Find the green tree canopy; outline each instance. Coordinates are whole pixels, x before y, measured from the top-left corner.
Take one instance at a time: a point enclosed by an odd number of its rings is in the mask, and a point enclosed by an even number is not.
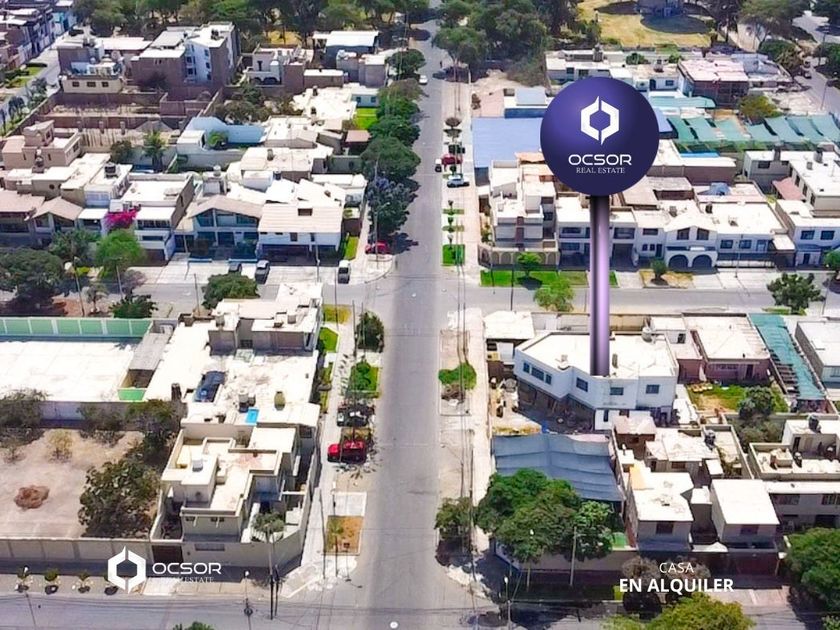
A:
[[[152,521],[152,504],[157,497],[159,486],[158,477],[154,470],[134,458],[127,457],[115,462],[107,462],[100,469],[90,468],[87,472],[85,486],[80,498],[81,508],[78,515],[80,523],[85,526],[87,535],[112,538],[122,538],[148,534]]]
[[[825,267],[835,272],[835,274],[840,271],[840,250],[833,250],[826,253],[823,259],[823,263]]]
[[[483,32],[471,26],[452,26],[441,28],[435,36],[433,40],[434,45],[446,51],[456,63],[463,63],[473,70],[485,59],[488,51],[488,42]]]
[[[837,560],[840,555],[840,529],[813,528],[803,533],[790,535],[789,540],[790,545],[787,560],[794,579],[800,587],[823,607],[829,610],[840,610],[840,564]]]
[[[509,518],[516,510],[530,502],[549,485],[550,481],[544,474],[532,469],[521,469],[511,476],[502,476],[497,473],[491,476],[487,492],[478,505],[475,514],[475,520],[477,525],[487,532],[495,532],[505,519]]]
[[[828,19],[829,24],[834,25],[840,24],[840,0],[815,0],[813,7],[813,14],[824,17]]]
[[[362,349],[377,351],[381,351],[384,347],[384,325],[377,315],[369,311],[363,312],[355,330],[357,346]]]
[[[540,256],[533,252],[523,252],[518,255],[516,261],[517,266],[522,269],[528,278],[532,272],[537,270],[541,266],[542,262]]]
[[[645,627],[649,630],[673,630],[678,628],[682,630],[749,630],[755,623],[745,615],[739,603],[725,603],[710,597],[704,593],[694,593],[691,597],[683,598],[673,605],[668,607]]]
[[[19,247],[0,256],[0,288],[7,291],[14,291],[16,300],[22,305],[38,311],[52,304],[52,297],[57,294],[64,278],[63,266],[60,258],[46,251]]]
[[[132,231],[125,229],[117,229],[110,232],[99,241],[96,250],[94,260],[96,265],[102,268],[106,275],[111,275],[124,272],[128,267],[139,264],[145,259],[145,252]]]
[[[661,280],[662,276],[668,271],[668,267],[664,259],[660,258],[653,258],[650,262],[651,269],[653,272],[656,280]]]
[[[402,79],[415,77],[420,69],[425,63],[425,58],[421,51],[414,49],[409,49],[396,52],[389,59],[389,64],[395,70],[397,79]]]
[[[133,156],[134,150],[132,142],[128,140],[119,140],[112,143],[110,150],[110,160],[115,163],[120,164],[127,164],[131,162]]]
[[[534,298],[537,304],[542,308],[549,310],[560,312],[564,312],[570,310],[574,293],[567,278],[559,275],[558,277],[543,285],[536,290]]]
[[[743,419],[750,419],[757,415],[765,418],[773,413],[775,400],[772,390],[769,387],[760,386],[748,388],[744,396],[738,405],[739,417]]]
[[[405,183],[413,176],[421,159],[408,147],[395,138],[387,137],[379,137],[372,140],[361,156],[363,163],[363,172],[368,180],[373,180],[376,176],[380,176],[398,184]]]
[[[135,319],[142,318],[149,318],[157,307],[149,295],[141,294],[136,295],[132,294],[128,294],[111,307],[111,311],[115,318]]]
[[[150,158],[152,162],[152,166],[155,171],[161,171],[163,168],[163,157],[166,147],[166,141],[162,136],[160,131],[154,130],[145,134],[143,140],[143,153],[146,157]]]
[[[463,541],[466,539],[470,526],[470,516],[472,509],[469,497],[462,497],[457,499],[448,498],[444,499],[436,514],[435,527],[440,533],[441,538],[449,540],[458,540]]]
[[[751,123],[755,124],[763,122],[766,118],[772,118],[781,114],[778,109],[768,97],[763,94],[749,94],[741,99],[738,107],[741,115]]]
[[[369,184],[366,194],[366,199],[369,209],[369,219],[371,226],[371,237],[377,236],[381,239],[388,238],[403,226],[408,216],[408,209],[411,199],[411,194],[406,186],[391,181],[383,177],[378,177]]]
[[[820,291],[815,284],[815,277],[813,273],[806,275],[784,273],[779,277],[771,282],[766,286],[773,296],[775,304],[789,307],[792,312],[800,314],[804,312],[812,301],[823,299]]]
[[[492,52],[503,57],[515,59],[536,54],[542,51],[547,41],[547,31],[543,17],[536,10],[532,0],[486,0],[477,4],[470,18],[470,25],[483,32]],[[545,7],[552,2],[557,2],[561,0],[546,0]]]
[[[809,0],[745,0],[740,11],[740,20],[752,26],[757,32],[761,42],[769,35],[775,35],[785,38],[792,34],[794,19],[799,17],[809,6]]]
[[[208,283],[204,290],[204,299],[203,303],[206,308],[212,309],[221,301],[227,298],[238,299],[259,298],[256,281],[240,274],[221,274],[212,276],[208,279]]]
[[[93,262],[93,245],[99,238],[99,234],[88,230],[77,228],[77,229],[62,231],[55,234],[48,248],[49,252],[57,256],[64,262],[70,262],[80,266],[90,266]]]
[[[406,146],[411,146],[417,139],[419,135],[419,128],[409,120],[402,117],[391,115],[387,115],[377,119],[368,129],[373,139],[380,137],[391,137],[396,139]]]

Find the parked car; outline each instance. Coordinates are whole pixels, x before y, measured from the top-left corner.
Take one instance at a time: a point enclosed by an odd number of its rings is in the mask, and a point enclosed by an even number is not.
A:
[[[449,176],[446,184],[447,188],[456,188],[469,186],[469,182],[463,175],[459,174],[454,174]]]
[[[419,78],[418,82],[421,86],[429,84],[428,83],[428,77],[425,75],[420,75]]]
[[[362,463],[366,460],[367,454],[367,443],[363,440],[346,440],[340,443],[336,443],[328,445],[327,459],[331,462]]]
[[[363,410],[351,409],[337,415],[337,425],[341,427],[347,427],[358,428],[367,427],[372,418],[372,414],[367,414]]]
[[[238,262],[230,261],[228,267],[227,274],[240,274],[242,271],[242,263]]]
[[[350,277],[350,261],[346,260],[341,260],[338,265],[337,270],[337,279],[339,283],[349,283]]]
[[[454,165],[462,163],[462,156],[455,154],[444,154],[441,159],[443,166],[449,166]]]
[[[434,168],[435,172],[442,172],[443,168],[442,158],[437,158],[435,161],[435,166]]]
[[[258,283],[262,283],[266,282],[270,271],[270,262],[267,260],[259,260],[257,263],[255,273],[255,279]]]
[[[365,249],[365,254],[389,254],[390,252],[388,245],[384,242],[379,241],[374,243],[368,243]]]

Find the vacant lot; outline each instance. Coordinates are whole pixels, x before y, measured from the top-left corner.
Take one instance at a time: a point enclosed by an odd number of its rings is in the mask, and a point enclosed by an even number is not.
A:
[[[0,459],[0,477],[4,482],[0,488],[0,536],[75,537],[83,534],[83,527],[78,523],[79,498],[83,490],[87,468],[99,467],[106,462],[120,460],[125,453],[142,435],[138,432],[126,433],[115,446],[109,446],[92,439],[84,439],[76,431],[69,431],[72,441],[70,458],[60,462],[52,457],[49,439],[54,430],[48,430],[37,440],[22,447],[17,461],[9,462],[5,457]],[[20,487],[45,486],[49,489],[49,495],[45,503],[36,509],[21,509],[13,502]]]
[[[710,42],[711,19],[703,14],[681,15],[667,18],[645,17],[635,12],[635,2],[613,2],[609,0],[583,0],[579,5],[582,18],[589,20],[594,19],[596,11],[602,30],[602,40],[616,39],[625,47],[664,47],[670,45],[687,48],[708,46]]]

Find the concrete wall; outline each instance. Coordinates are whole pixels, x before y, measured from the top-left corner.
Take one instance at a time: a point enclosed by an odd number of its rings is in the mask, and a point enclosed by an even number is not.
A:
[[[149,540],[133,539],[111,539],[89,538],[70,539],[60,538],[35,538],[20,537],[0,539],[0,563],[11,565],[37,565],[42,564],[59,567],[72,564],[92,567],[101,565],[100,573],[104,573],[107,568],[107,560],[125,547],[150,561],[152,557],[151,544]]]

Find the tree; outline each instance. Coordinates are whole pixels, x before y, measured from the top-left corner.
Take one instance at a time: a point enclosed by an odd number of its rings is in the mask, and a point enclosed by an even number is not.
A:
[[[279,4],[278,9],[284,24],[296,32],[305,45],[313,34],[317,25],[320,13],[327,5],[327,0],[288,0]]]
[[[87,302],[92,306],[92,313],[99,313],[98,303],[108,297],[108,290],[102,282],[96,281],[89,285],[86,289],[85,297]]]
[[[330,2],[321,13],[320,24],[321,29],[326,31],[357,27],[364,24],[364,18],[361,12],[357,6],[351,2]]]
[[[468,66],[471,70],[475,71],[477,67],[485,58],[488,52],[487,41],[483,33],[475,28],[467,26],[442,27],[435,36],[433,40],[434,45],[446,51],[452,58],[456,65],[462,63]]]
[[[744,396],[738,405],[738,411],[740,419],[751,419],[757,415],[766,418],[774,412],[774,396],[772,390],[768,387],[759,386],[748,388]]]
[[[159,171],[163,170],[163,157],[166,147],[166,142],[159,131],[155,130],[149,132],[144,135],[143,144],[143,155],[150,158],[152,162],[152,166],[155,171]]]
[[[472,507],[469,497],[462,497],[457,499],[445,498],[438,510],[435,520],[435,527],[439,532],[442,539],[449,541],[458,541],[463,545],[469,532]]]
[[[51,305],[53,296],[57,294],[64,277],[63,266],[60,258],[46,251],[21,248],[10,251],[0,257],[0,289],[15,292],[15,298],[20,304],[37,311]]]
[[[641,589],[637,590],[628,590],[623,595],[623,604],[626,611],[633,611],[659,609],[659,598],[656,592],[648,592],[649,585],[654,580],[662,579],[662,574],[659,569],[659,564],[654,560],[640,556],[634,556],[622,564],[621,570],[623,578],[640,581]]]
[[[726,603],[713,599],[704,593],[694,593],[689,597],[682,599],[677,603],[667,608],[645,627],[649,630],[672,630],[678,628],[682,630],[749,630],[755,623],[745,615],[739,603]]]
[[[363,312],[355,330],[357,346],[361,349],[380,351],[384,348],[384,325],[377,315],[369,311]]]
[[[35,390],[18,390],[9,393],[0,398],[0,430],[4,434],[10,431],[15,432],[21,431],[27,432],[37,429],[41,423],[42,417],[41,404],[46,398],[45,393]]]
[[[840,630],[840,617],[834,616],[831,616],[823,618],[823,630]]]
[[[578,20],[578,0],[534,0],[534,4],[538,13],[546,23],[548,28],[548,33],[555,36],[560,34],[562,26],[571,26]]]
[[[665,261],[661,258],[653,258],[650,262],[650,266],[653,273],[656,281],[660,281],[664,275],[668,271],[668,267]]]
[[[83,229],[77,228],[72,230],[57,232],[49,246],[48,251],[52,254],[59,257],[63,262],[71,262],[74,266],[90,266],[93,262],[93,250],[92,246],[99,238],[99,234]]]
[[[167,453],[170,439],[177,433],[180,426],[180,414],[173,403],[167,400],[151,399],[130,405],[125,415],[125,421],[137,427],[144,435],[142,445],[146,454]]]
[[[840,272],[840,248],[826,253],[823,259],[824,266],[834,272],[834,278],[835,282]]]
[[[815,277],[813,273],[806,275],[784,273],[779,277],[771,282],[766,286],[773,296],[775,304],[789,307],[793,313],[803,314],[811,302],[823,299],[820,291],[814,284]]]
[[[803,62],[797,45],[789,41],[777,39],[766,39],[759,47],[758,52],[767,55],[774,61],[780,65],[791,74],[796,73],[801,67]]]
[[[208,283],[204,290],[204,298],[203,305],[209,309],[213,309],[221,301],[225,299],[247,299],[259,297],[256,281],[240,274],[222,274],[212,276],[208,279]]]
[[[52,432],[49,437],[50,452],[53,459],[63,461],[69,459],[71,455],[73,442],[72,437],[69,431],[61,429]]]
[[[369,218],[371,225],[371,234],[377,239],[386,238],[398,231],[403,226],[409,214],[407,209],[411,199],[411,194],[404,184],[395,183],[384,177],[378,177],[369,184],[366,194],[366,201],[370,211]]]
[[[81,508],[78,515],[80,523],[86,528],[86,535],[111,538],[122,538],[147,535],[152,523],[152,514],[151,505],[157,497],[159,486],[158,476],[153,469],[131,457],[126,457],[118,461],[105,463],[100,469],[90,468],[87,472],[85,486],[80,498]]]
[[[391,115],[387,115],[377,119],[368,129],[373,139],[380,137],[390,137],[396,139],[406,146],[412,145],[417,139],[419,135],[419,128],[409,120],[398,116]]]
[[[284,531],[285,526],[285,522],[282,514],[272,511],[259,513],[254,517],[253,529],[261,534],[265,539],[268,544],[268,569],[270,576],[274,569],[273,552],[275,539],[275,535]]]
[[[828,23],[832,25],[836,25],[840,24],[840,0],[815,0],[813,7],[813,14],[816,15],[828,18]]]
[[[123,414],[110,408],[106,408],[90,404],[81,404],[78,409],[82,419],[82,435],[86,438],[92,436],[105,444],[114,445],[119,441],[125,428],[125,420]]]
[[[728,38],[729,29],[737,25],[737,18],[742,6],[743,0],[708,0],[706,5],[715,22],[714,26],[716,31],[723,28],[726,32]]]
[[[399,98],[406,99],[410,101],[416,101],[423,94],[422,89],[417,80],[412,78],[392,82],[390,85],[380,88],[379,92],[380,102],[383,98],[386,101],[393,98]]]
[[[532,272],[536,270],[541,266],[542,262],[541,258],[536,253],[530,252],[523,252],[518,255],[516,263],[518,267],[524,271],[526,278],[529,278]]]
[[[535,293],[535,302],[542,308],[559,312],[564,312],[571,309],[571,302],[574,296],[574,292],[570,285],[569,281],[563,276],[559,276],[549,282],[544,284],[537,289]]]
[[[416,77],[420,69],[426,62],[424,55],[418,50],[412,49],[398,51],[389,58],[389,64],[395,71],[396,79],[402,79]]]
[[[150,318],[153,312],[157,307],[156,303],[152,301],[149,295],[142,294],[136,295],[129,293],[118,302],[111,307],[111,311],[115,318],[135,319]]]
[[[363,163],[363,172],[368,180],[373,180],[376,176],[380,176],[398,184],[404,183],[413,176],[421,159],[409,148],[396,139],[389,137],[380,137],[372,140],[361,156]]]
[[[403,119],[410,122],[418,112],[420,107],[409,97],[397,92],[388,92],[384,93],[380,92],[379,97],[379,104],[377,110],[377,117],[382,118],[391,116],[395,116]]]
[[[595,501],[585,501],[578,508],[571,521],[566,521],[565,535],[556,543],[570,560],[573,547],[575,551],[575,557],[579,560],[604,557],[612,550],[612,529],[610,525],[613,518],[613,512],[607,504]]]
[[[132,231],[123,229],[118,229],[110,232],[99,241],[94,258],[95,264],[103,269],[104,275],[116,275],[122,293],[122,285],[121,274],[131,266],[141,263],[145,258],[145,252]]]
[[[776,35],[783,38],[791,36],[793,28],[793,20],[803,14],[810,4],[809,0],[745,0],[740,13],[740,20],[750,25],[755,31],[760,41],[764,41],[768,35]]]
[[[780,115],[780,112],[773,102],[763,94],[749,94],[740,100],[739,105],[739,111],[741,115],[751,123],[755,124],[763,122],[766,118],[772,118]]]
[[[134,151],[133,144],[128,140],[119,140],[112,143],[110,150],[110,160],[117,164],[126,164],[131,163]]]
[[[533,56],[542,53],[547,40],[547,32],[543,18],[536,10],[532,0],[493,0],[477,4],[470,18],[470,25],[483,33],[491,51],[498,56],[514,59]],[[559,0],[546,0],[546,6],[550,3]]]
[[[524,468],[509,476],[503,476],[496,473],[491,476],[487,492],[476,508],[475,517],[476,524],[484,530],[491,533],[495,532],[504,520],[513,515],[516,510],[534,500],[535,497],[547,487],[550,481],[545,475],[536,470]]]
[[[836,562],[840,548],[840,529],[813,528],[803,533],[789,535],[789,550],[787,559],[794,581],[801,590],[815,600],[820,606],[829,610],[837,610],[840,605],[840,563]]]

